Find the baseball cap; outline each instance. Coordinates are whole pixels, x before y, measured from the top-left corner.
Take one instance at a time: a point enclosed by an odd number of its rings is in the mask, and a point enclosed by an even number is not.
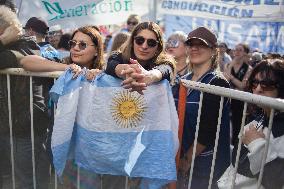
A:
[[[29,19],[24,27],[24,29],[28,29],[30,28],[36,32],[42,34],[47,34],[47,33],[49,29],[49,28],[46,22],[40,18],[36,17],[33,17]]]
[[[190,40],[193,39],[198,39],[205,43],[208,47],[216,47],[217,45],[217,38],[215,34],[212,31],[205,27],[199,27],[189,33],[186,41],[185,42],[186,44],[190,44]]]

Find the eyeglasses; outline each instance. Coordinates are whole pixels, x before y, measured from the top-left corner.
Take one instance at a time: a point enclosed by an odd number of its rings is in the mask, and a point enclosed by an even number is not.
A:
[[[147,43],[148,47],[152,48],[156,46],[157,46],[158,42],[157,40],[153,39],[145,39],[144,37],[140,36],[136,36],[134,39],[135,43],[140,46],[144,44],[145,40]]]
[[[178,48],[179,44],[179,40],[173,40],[171,39],[167,41],[166,45],[166,49],[171,48]]]
[[[240,48],[237,48],[233,50],[240,52],[244,51],[244,50]]]
[[[138,24],[138,22],[127,21],[127,25],[133,25],[134,26]]]
[[[260,86],[262,89],[262,90],[267,91],[271,91],[275,89],[276,89],[277,85],[277,84],[275,81],[271,80],[260,80],[262,81],[255,79],[253,79],[251,85],[252,83],[252,89],[256,89],[258,86],[259,84]]]
[[[186,41],[185,44],[187,46],[190,48],[196,47],[201,48],[209,48],[211,47],[206,44],[202,42],[194,42]]]
[[[87,44],[86,42],[82,41],[76,42],[78,41],[72,40],[71,40],[68,42],[70,49],[75,47],[77,44],[80,50],[84,50],[88,47],[86,46],[94,46],[96,45]]]

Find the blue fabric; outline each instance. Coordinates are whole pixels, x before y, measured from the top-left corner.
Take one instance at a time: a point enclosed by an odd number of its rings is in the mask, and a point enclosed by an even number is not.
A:
[[[177,129],[178,131],[178,119],[169,83],[166,80],[149,87],[142,96],[136,92],[131,92],[121,87],[121,80],[103,73],[97,77],[94,81],[90,82],[86,80],[84,74],[79,75],[78,79],[72,79],[72,72],[68,69],[56,82],[50,92],[53,98],[57,103],[57,110],[55,118],[52,140],[53,161],[57,173],[61,175],[64,169],[67,158],[74,159],[76,164],[80,167],[98,174],[125,175],[125,176],[142,178],[141,188],[157,189],[170,182],[176,180],[176,172],[175,157],[178,146]]]
[[[53,61],[57,61],[57,62],[62,59],[60,59],[60,55],[59,52],[50,44],[48,43],[42,46],[40,46],[40,50],[41,56],[48,59]]]

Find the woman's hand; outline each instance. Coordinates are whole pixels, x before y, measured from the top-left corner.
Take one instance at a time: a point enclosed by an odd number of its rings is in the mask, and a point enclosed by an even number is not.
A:
[[[86,76],[87,80],[92,81],[95,77],[101,73],[102,73],[102,70],[96,69],[90,69],[92,70],[88,70],[86,74]]]
[[[229,65],[225,65],[223,74],[224,74],[225,77],[229,82],[233,77],[230,72],[231,68],[231,66]]]
[[[130,64],[124,65],[122,70],[120,73],[121,78],[122,77],[126,79],[122,82],[122,86],[127,89],[131,89],[131,91],[136,91],[141,94],[143,94],[143,90],[147,90],[146,89],[147,86],[162,79],[162,74],[159,70],[155,69],[148,71],[143,68],[138,62],[137,60],[131,59],[130,60]],[[119,69],[123,67],[121,66]]]
[[[122,86],[127,89],[131,89],[131,91],[136,91],[141,94],[143,94],[143,90],[145,90],[147,85],[144,80],[145,80],[145,72],[147,72],[138,62],[137,60],[130,59],[130,63],[120,74],[125,76],[125,80],[122,82]]]
[[[190,168],[191,164],[191,163],[188,158],[184,157],[180,159],[178,170],[181,172],[182,176],[186,176]]]
[[[73,79],[77,78],[82,72],[82,68],[79,66],[75,64],[71,64],[70,67],[73,74]]]
[[[259,138],[265,138],[265,136],[262,129],[258,131],[255,127],[254,125],[250,125],[248,129],[245,132],[243,137],[242,142],[247,145],[253,141]]]

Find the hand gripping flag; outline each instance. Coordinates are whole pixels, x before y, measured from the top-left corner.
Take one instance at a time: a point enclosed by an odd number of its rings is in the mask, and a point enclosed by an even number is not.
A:
[[[54,165],[58,175],[62,175],[65,165],[67,159],[74,159],[77,165],[95,173],[101,174],[122,175],[133,177],[138,177],[142,179],[141,188],[158,188],[172,181],[176,180],[176,172],[175,157],[178,147],[178,119],[176,110],[169,83],[165,80],[147,87],[143,96],[136,92],[131,92],[121,87],[121,80],[103,73],[98,76],[94,81],[90,82],[86,80],[83,74],[76,79],[72,79],[72,72],[68,69],[55,83],[50,92],[53,100],[57,102],[57,108],[55,116],[52,138],[52,148]]]

